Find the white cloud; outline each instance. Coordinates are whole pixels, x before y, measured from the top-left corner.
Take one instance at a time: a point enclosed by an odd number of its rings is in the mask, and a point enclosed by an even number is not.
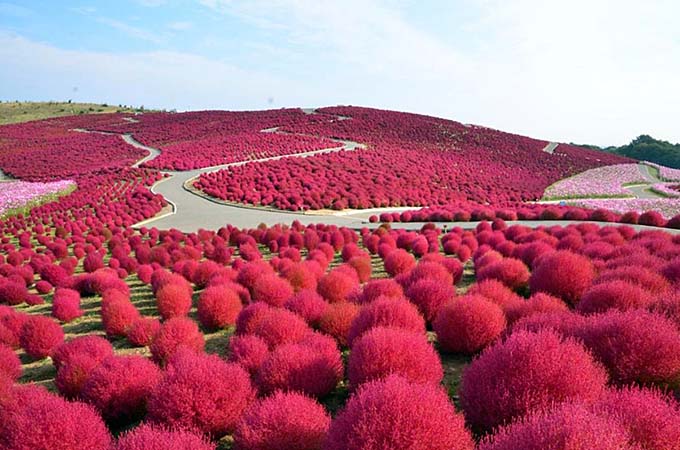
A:
[[[189,54],[163,51],[125,54],[63,50],[43,43],[34,42],[18,36],[0,33],[0,57],[10,70],[0,71],[0,98],[7,100],[69,99],[85,101],[106,102],[110,104],[126,104],[169,109],[243,109],[245,104],[255,108],[267,108],[270,96],[276,100],[275,107],[295,104],[297,99],[311,100],[305,97],[289,94],[302,91],[302,85],[269,75],[243,70],[228,64]],[[30,92],[30,98],[17,98],[17,92]]]
[[[175,21],[177,22],[172,22],[167,25],[168,28],[174,31],[185,31],[190,29],[194,26],[191,22],[185,21]]]
[[[142,28],[136,27],[114,19],[103,17],[98,17],[96,21],[111,27],[128,36],[157,44],[162,43],[163,39],[158,35]]]

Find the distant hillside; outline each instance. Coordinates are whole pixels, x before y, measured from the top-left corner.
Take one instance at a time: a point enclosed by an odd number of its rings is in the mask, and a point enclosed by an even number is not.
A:
[[[619,147],[614,146],[603,148],[591,145],[578,145],[581,147],[603,151],[633,158],[640,160],[644,160],[674,168],[680,169],[680,144],[673,144],[669,142],[655,139],[648,135],[640,135],[629,144]]]
[[[138,108],[116,105],[85,103],[57,102],[0,102],[0,125],[3,125],[64,116],[99,113],[132,112],[140,112],[145,111],[143,107]]]

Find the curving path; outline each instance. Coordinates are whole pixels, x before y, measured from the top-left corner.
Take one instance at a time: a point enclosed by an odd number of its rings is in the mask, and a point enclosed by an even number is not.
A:
[[[558,147],[559,143],[555,142],[549,142],[543,149],[543,151],[550,154],[554,154],[555,149]]]
[[[399,212],[419,209],[401,207],[346,211],[310,212],[306,213],[276,210],[252,206],[225,204],[190,189],[191,181],[201,174],[234,166],[293,157],[306,157],[319,154],[343,151],[352,151],[366,146],[353,141],[334,140],[343,146],[289,155],[283,155],[248,161],[238,162],[186,171],[163,171],[168,176],[152,186],[151,191],[162,195],[172,206],[172,211],[136,224],[136,227],[153,226],[163,229],[174,228],[184,232],[194,232],[201,228],[206,229],[217,229],[228,224],[241,228],[253,228],[262,223],[269,225],[281,223],[290,223],[296,220],[305,225],[319,222],[358,229],[362,227],[377,228],[381,223],[369,223],[368,219],[373,213],[388,212]],[[132,166],[137,167],[161,155],[160,150],[145,145],[137,141],[129,134],[124,134],[120,137],[129,144],[150,153]],[[572,221],[556,220],[558,221],[508,221],[508,225],[519,224],[533,227],[546,226],[566,226],[576,222]],[[438,227],[471,229],[475,228],[480,222],[437,222]],[[392,223],[391,227],[412,230],[419,230],[425,222],[411,222],[409,223]],[[640,225],[632,225],[637,230],[658,230],[658,228]],[[550,143],[544,150],[551,154],[557,146],[557,143]],[[278,127],[262,130],[262,132],[279,132]],[[305,114],[316,114],[316,109],[304,109]],[[680,234],[680,230],[664,229],[673,234]],[[613,225],[605,222],[582,221],[606,225]],[[338,121],[349,119],[344,117],[338,117]],[[86,130],[73,130],[83,132],[90,132]],[[551,152],[547,149],[553,145]],[[649,176],[653,178],[650,171]]]

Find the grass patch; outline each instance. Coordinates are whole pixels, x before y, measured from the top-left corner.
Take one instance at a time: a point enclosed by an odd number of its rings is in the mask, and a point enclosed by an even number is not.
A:
[[[54,102],[0,102],[0,125],[19,123],[50,118],[86,114],[109,113],[133,113],[147,111],[142,107],[138,108],[119,105],[98,104],[90,103]]]
[[[59,198],[70,194],[78,188],[75,183],[63,190],[58,192],[37,197],[20,206],[7,209],[0,215],[0,219],[4,219],[21,214],[25,216],[29,214],[31,210],[35,207],[58,200]]]

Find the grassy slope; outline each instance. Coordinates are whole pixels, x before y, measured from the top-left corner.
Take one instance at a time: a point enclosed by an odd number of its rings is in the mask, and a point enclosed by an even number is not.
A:
[[[0,125],[11,124],[56,117],[84,114],[99,113],[132,112],[140,112],[144,109],[136,108],[124,107],[113,105],[86,103],[48,102],[0,102]]]

